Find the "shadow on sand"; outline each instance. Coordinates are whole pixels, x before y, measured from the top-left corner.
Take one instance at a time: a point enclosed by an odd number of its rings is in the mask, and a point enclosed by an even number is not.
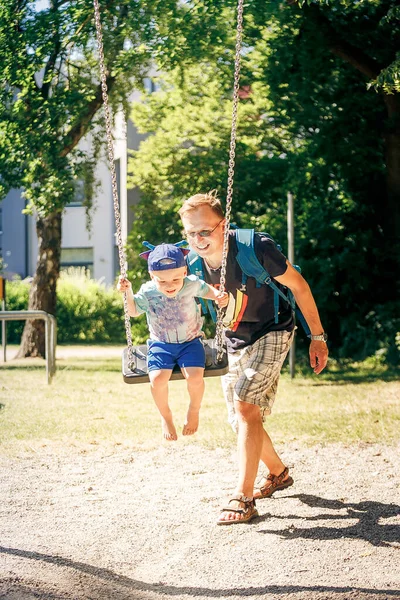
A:
[[[374,501],[365,501],[357,503],[348,503],[338,500],[325,499],[314,495],[298,494],[289,497],[298,499],[309,507],[341,511],[345,510],[346,514],[323,513],[305,518],[307,522],[320,521],[344,521],[357,519],[357,523],[346,527],[319,527],[297,528],[295,525],[289,529],[281,530],[269,530],[261,529],[261,533],[275,534],[287,539],[301,538],[308,539],[331,540],[342,538],[355,538],[367,541],[374,546],[390,546],[397,543],[400,551],[400,525],[381,523],[382,520],[398,517],[400,513],[400,506],[393,504],[386,504]],[[298,519],[297,515],[286,515],[279,516],[266,514],[259,518],[260,522],[271,518],[280,519]]]
[[[268,585],[261,587],[212,588],[208,587],[182,586],[165,585],[160,583],[148,583],[118,574],[111,570],[76,561],[59,556],[6,547],[0,547],[0,553],[51,564],[61,568],[67,568],[74,571],[80,582],[80,591],[84,591],[84,583],[79,574],[85,574],[91,576],[95,581],[88,582],[88,592],[90,584],[90,597],[93,597],[94,585],[102,583],[98,598],[119,600],[120,598],[143,599],[148,595],[173,596],[184,596],[198,598],[220,598],[251,597],[258,598],[272,596],[281,596],[304,594],[303,598],[355,598],[359,600],[379,598],[399,598],[400,590],[376,589],[343,586],[339,586]],[[15,582],[22,592],[26,594],[32,589],[33,597],[37,597],[38,591],[38,585],[30,588],[28,582],[24,583],[20,575]],[[52,584],[54,592],[50,595],[48,589],[43,597],[47,599],[61,599],[70,597],[63,594],[62,590],[56,592]],[[130,595],[121,596],[121,590],[115,589],[115,585],[121,587]],[[13,580],[9,579],[9,585],[13,594]],[[25,597],[21,594],[21,600]]]

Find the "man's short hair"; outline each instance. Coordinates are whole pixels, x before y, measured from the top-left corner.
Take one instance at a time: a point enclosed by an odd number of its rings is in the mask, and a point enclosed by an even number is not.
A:
[[[202,206],[209,206],[217,216],[223,219],[225,215],[220,201],[218,197],[216,189],[211,191],[203,194],[201,193],[193,195],[189,199],[185,200],[182,206],[179,211],[179,214],[181,218],[186,214]]]

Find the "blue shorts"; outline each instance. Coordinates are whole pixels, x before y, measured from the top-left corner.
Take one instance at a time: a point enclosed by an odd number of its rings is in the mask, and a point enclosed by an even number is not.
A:
[[[148,348],[147,361],[148,371],[157,370],[168,369],[172,370],[177,364],[180,368],[185,367],[196,367],[205,368],[205,351],[200,337],[193,340],[182,343],[169,343],[152,340],[148,340]]]

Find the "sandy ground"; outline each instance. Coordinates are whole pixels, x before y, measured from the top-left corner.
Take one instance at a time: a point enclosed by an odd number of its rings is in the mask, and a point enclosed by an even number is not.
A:
[[[162,443],[157,450],[147,451],[133,447],[100,445],[83,447],[50,445],[13,457],[0,456],[0,597],[12,600],[55,599],[60,600],[145,600],[223,598],[306,600],[378,600],[400,598],[400,449],[383,445],[323,446],[306,447],[291,445],[278,449],[295,479],[295,486],[257,503],[260,516],[249,524],[222,527],[216,525],[220,507],[229,496],[236,479],[236,452],[223,449],[207,450],[194,444],[178,444]],[[87,353],[88,347],[57,347],[57,357],[62,359]],[[121,357],[121,347],[93,347],[90,352],[105,356]],[[10,359],[17,348],[10,347]]]
[[[49,599],[140,600],[231,598],[303,600],[314,599],[356,600],[400,598],[400,448],[372,445],[311,447],[288,446],[279,449],[295,480],[294,486],[258,503],[259,517],[251,523],[224,527],[215,525],[219,508],[231,491],[236,479],[235,452],[221,449],[210,451],[193,444],[178,444],[162,444],[157,450],[145,451],[127,447],[90,446],[86,448],[50,446],[12,458],[0,457],[0,598],[15,600]]]

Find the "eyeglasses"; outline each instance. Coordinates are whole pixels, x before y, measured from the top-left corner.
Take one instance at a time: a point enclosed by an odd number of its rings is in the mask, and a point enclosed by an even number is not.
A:
[[[189,238],[194,238],[197,236],[204,238],[209,237],[215,230],[220,224],[224,219],[221,219],[217,224],[212,230],[203,230],[199,232],[185,232],[186,237]]]

